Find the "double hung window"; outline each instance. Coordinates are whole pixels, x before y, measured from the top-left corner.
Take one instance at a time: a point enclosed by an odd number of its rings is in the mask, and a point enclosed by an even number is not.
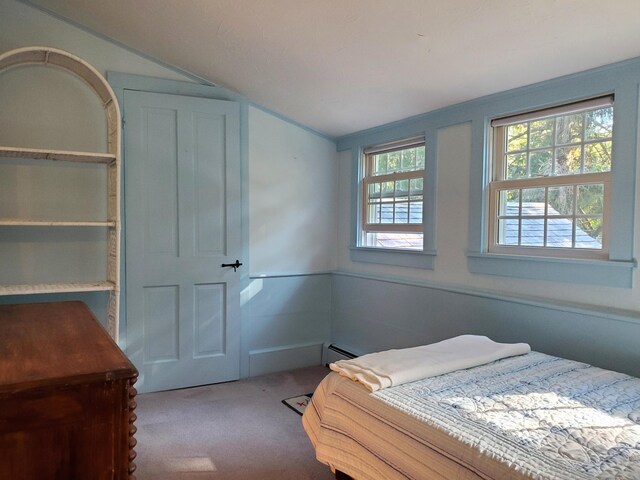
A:
[[[424,137],[420,137],[376,146],[365,149],[363,153],[362,206],[360,232],[360,246],[392,249],[423,250],[423,213],[424,191],[425,149]]]
[[[613,144],[613,96],[607,96],[571,104],[493,120],[491,124],[493,137],[491,182],[489,181],[488,252],[522,255],[557,256],[572,258],[608,258],[609,214]]]

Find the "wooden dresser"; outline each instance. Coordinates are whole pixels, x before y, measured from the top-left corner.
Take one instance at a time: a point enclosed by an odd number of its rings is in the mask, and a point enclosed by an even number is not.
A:
[[[23,480],[79,480],[134,479],[135,413],[135,383],[138,372],[82,302],[58,302],[50,303],[0,306],[0,479]]]

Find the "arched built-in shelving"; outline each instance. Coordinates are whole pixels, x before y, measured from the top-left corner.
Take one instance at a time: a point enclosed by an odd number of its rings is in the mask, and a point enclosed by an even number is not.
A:
[[[106,175],[107,187],[106,218],[68,220],[64,214],[58,219],[22,218],[19,214],[9,217],[0,218],[0,228],[31,228],[35,237],[39,229],[52,228],[92,229],[101,228],[107,229],[105,256],[106,264],[106,278],[95,281],[71,281],[25,284],[20,282],[0,285],[0,295],[23,295],[36,294],[105,291],[109,293],[107,312],[107,326],[110,334],[117,342],[119,326],[119,309],[120,275],[119,263],[120,251],[120,150],[121,146],[120,129],[120,113],[115,94],[103,76],[92,66],[78,57],[62,50],[54,48],[37,46],[15,49],[0,55],[0,73],[10,68],[28,65],[41,65],[59,68],[73,74],[88,84],[98,97],[105,113],[107,128],[107,152],[90,152],[54,149],[28,148],[13,146],[0,146],[0,158],[12,159],[18,161],[22,159],[49,162],[76,162],[88,164],[103,164],[107,170]]]

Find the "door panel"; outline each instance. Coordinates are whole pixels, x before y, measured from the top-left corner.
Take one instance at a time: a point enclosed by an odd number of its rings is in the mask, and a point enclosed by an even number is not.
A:
[[[177,146],[177,110],[155,108],[144,110],[144,118],[140,119],[145,127],[142,140],[147,154],[140,158],[132,158],[132,162],[140,162],[140,167],[147,170],[154,175],[144,176],[144,202],[145,246],[146,253],[170,254],[174,256],[178,254],[178,204],[177,191],[178,169]]]
[[[144,363],[149,364],[167,361],[174,361],[179,359],[178,339],[179,325],[178,307],[179,299],[177,286],[164,286],[160,287],[144,287],[144,314],[143,321],[144,343]]]
[[[218,255],[225,251],[225,219],[223,210],[212,212],[209,205],[224,205],[225,199],[225,143],[224,139],[225,127],[220,118],[212,118],[199,115],[195,115],[194,119],[196,123],[195,128],[195,139],[196,151],[194,156],[196,172],[194,190],[197,194],[194,211],[196,226],[196,242],[195,249],[201,255]],[[209,131],[218,133],[218,138],[212,140],[209,136]]]
[[[233,263],[240,255],[240,220],[239,105],[233,102],[125,90],[125,177],[127,316],[127,353],[140,372],[139,390],[153,391],[233,380],[239,378],[239,274],[228,268],[221,268],[221,263]]]
[[[225,352],[224,335],[224,327],[226,323],[224,307],[225,291],[224,285],[220,284],[211,284],[209,285],[197,285],[194,290],[196,311],[195,314],[195,326],[197,343],[194,347],[194,355],[199,358],[207,356],[212,356],[221,354]]]

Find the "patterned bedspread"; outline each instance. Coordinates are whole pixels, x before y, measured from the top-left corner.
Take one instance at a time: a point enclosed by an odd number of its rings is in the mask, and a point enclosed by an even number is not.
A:
[[[315,412],[304,421],[320,460],[336,468],[356,466],[355,472],[365,478],[520,478],[575,480],[640,480],[640,379],[536,352],[387,389],[371,394],[356,394],[353,386],[345,388],[335,385],[325,389],[323,398],[318,398]],[[437,451],[443,467],[442,473],[430,462],[421,460]],[[377,472],[369,471],[365,464],[379,462],[385,465]],[[438,431],[455,440],[456,445],[438,438]],[[412,453],[404,456],[402,449],[393,450],[401,442],[407,442],[403,450]],[[335,395],[341,406],[332,407],[331,395]],[[349,409],[348,418],[340,419],[340,410]],[[367,458],[359,462],[355,457],[362,451]],[[319,425],[312,425],[312,415],[318,415]],[[348,455],[341,457],[341,450],[348,449]],[[331,432],[325,438],[323,428]],[[386,411],[380,408],[381,403],[387,405]],[[380,436],[379,427],[387,432]],[[461,469],[456,473],[453,463]]]
[[[640,379],[540,353],[533,352],[526,355],[377,392],[375,397],[423,421],[430,422],[466,443],[486,453],[531,473],[536,478],[582,479],[587,478],[626,480],[640,479]]]

